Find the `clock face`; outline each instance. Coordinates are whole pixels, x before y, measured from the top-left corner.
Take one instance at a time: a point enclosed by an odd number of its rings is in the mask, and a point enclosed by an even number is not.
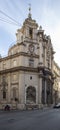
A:
[[[29,50],[32,54],[33,53],[35,48],[34,45],[30,44],[29,46]]]

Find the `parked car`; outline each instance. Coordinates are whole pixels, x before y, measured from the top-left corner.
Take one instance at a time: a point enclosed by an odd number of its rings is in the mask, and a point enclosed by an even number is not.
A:
[[[53,108],[60,108],[60,103],[59,103],[55,105],[54,104]]]

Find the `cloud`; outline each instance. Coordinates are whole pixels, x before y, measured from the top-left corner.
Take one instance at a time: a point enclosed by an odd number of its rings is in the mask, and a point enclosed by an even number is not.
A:
[[[32,0],[28,0],[24,1],[26,0],[19,1],[21,0],[14,1],[16,0],[1,0],[0,9],[4,11],[7,14],[22,24],[27,16],[28,16],[28,6],[29,8],[28,4],[31,3],[32,9],[32,18],[36,20],[38,21],[36,22],[40,25],[38,26],[42,25],[43,31],[44,29],[46,34],[51,36],[53,46],[55,51],[56,51],[55,58],[58,63],[60,63],[59,58],[60,42],[59,43],[60,39],[60,8],[59,4],[60,6],[60,1],[58,0],[59,1],[52,0],[54,1],[50,0],[37,0],[39,1],[35,0],[31,1]],[[12,25],[14,24],[9,25],[11,24],[5,23],[0,21],[0,30],[4,28],[4,33],[2,34],[6,33],[6,39],[7,39],[7,35],[9,38],[8,42],[7,40],[4,41],[4,40],[1,40],[2,36],[0,39],[0,41],[2,41],[2,45],[1,43],[0,46],[5,46],[3,45],[5,41],[6,42],[7,42],[7,45],[9,42],[9,46],[12,39],[12,41],[15,41],[16,39],[15,34],[18,28],[22,27],[20,25],[19,27]],[[2,16],[0,12],[0,17]],[[10,39],[11,37],[11,40]]]

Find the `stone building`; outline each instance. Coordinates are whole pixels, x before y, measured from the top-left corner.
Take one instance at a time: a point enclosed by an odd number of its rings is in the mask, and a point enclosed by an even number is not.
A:
[[[55,104],[59,102],[60,102],[60,68],[56,62],[54,60],[53,67],[53,71],[55,79],[54,81],[53,90],[53,103],[55,103]]]
[[[11,104],[12,108],[24,109],[27,107],[38,107],[40,108],[44,103],[44,105],[48,104],[48,105],[53,103],[53,77],[53,63],[54,53],[52,45],[50,36],[45,35],[44,32],[44,31],[41,26],[39,27],[35,20],[32,19],[30,7],[29,10],[28,18],[26,18],[21,29],[18,29],[16,35],[17,40],[16,44],[9,48],[7,57],[1,58],[0,59],[0,108],[5,108],[3,107],[7,104]]]

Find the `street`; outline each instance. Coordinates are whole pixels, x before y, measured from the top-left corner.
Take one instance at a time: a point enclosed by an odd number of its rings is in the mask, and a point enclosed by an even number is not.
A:
[[[0,110],[0,130],[60,130],[60,109],[47,109],[45,110],[36,110],[22,111],[17,111],[3,112],[5,111],[1,112]]]

